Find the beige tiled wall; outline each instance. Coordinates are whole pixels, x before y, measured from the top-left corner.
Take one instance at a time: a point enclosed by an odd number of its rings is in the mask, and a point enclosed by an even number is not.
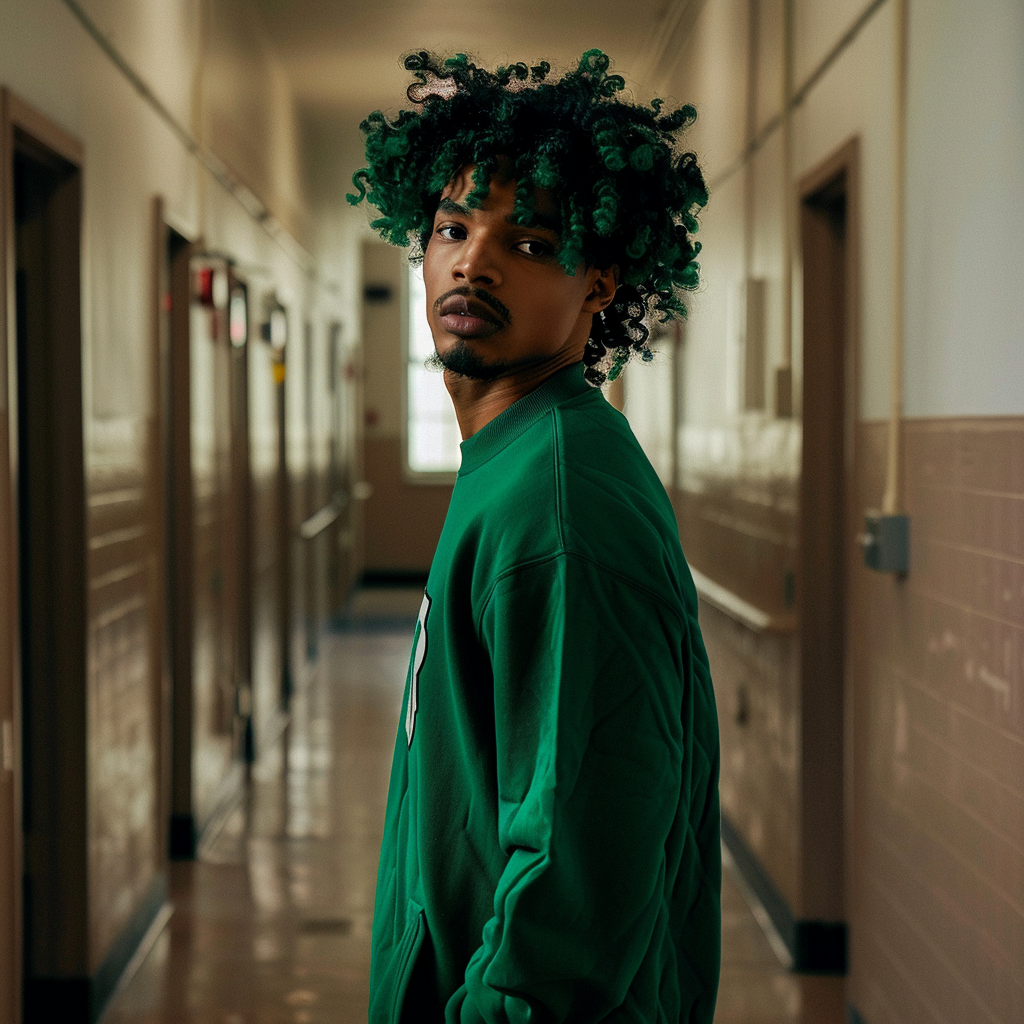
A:
[[[90,925],[89,971],[98,969],[166,866],[159,719],[163,711],[161,643],[165,587],[158,481],[164,471],[158,446],[157,361],[153,340],[155,244],[152,205],[155,194],[164,197],[167,219],[202,248],[232,255],[249,281],[252,324],[261,318],[265,296],[272,288],[289,308],[294,332],[288,379],[298,438],[288,456],[299,478],[316,462],[294,454],[322,424],[302,417],[303,376],[299,371],[303,320],[312,319],[317,338],[341,312],[334,292],[310,277],[289,244],[282,246],[201,165],[62,2],[19,4],[0,1],[0,82],[82,144],[85,149],[82,296],[86,471],[89,507],[89,750],[88,791],[89,892],[82,894]],[[139,5],[117,0],[88,0],[80,6],[177,121],[208,144],[213,153],[266,204],[278,221],[308,245],[309,212],[303,183],[298,119],[282,70],[248,6],[231,0],[198,5],[189,0]],[[11,862],[6,848],[0,862],[0,950],[6,949],[17,928]],[[13,771],[6,771],[0,797],[0,833],[17,818]],[[0,1019],[7,1020],[11,996],[20,981],[0,960]],[[332,240],[336,265],[355,267],[349,242]],[[1,641],[10,627],[10,590],[0,601]],[[13,723],[11,694],[5,686],[3,720]],[[211,16],[202,24],[200,6]]]
[[[870,1024],[980,1020],[1007,1023],[1024,1019],[1024,904],[1024,508],[1024,419],[910,420],[906,425],[906,506],[911,518],[911,572],[904,582],[863,570],[855,579],[856,658],[853,731],[856,763],[851,932],[853,944],[851,998]],[[860,498],[869,505],[880,492],[885,427],[871,424],[860,426]]]

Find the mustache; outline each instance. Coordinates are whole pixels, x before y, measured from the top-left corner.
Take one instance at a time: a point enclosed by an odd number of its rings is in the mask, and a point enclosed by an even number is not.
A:
[[[481,288],[470,286],[460,286],[449,291],[438,298],[432,306],[436,313],[445,301],[454,296],[472,297],[490,308],[502,321],[505,325],[509,325],[512,319],[510,310],[497,298]]]

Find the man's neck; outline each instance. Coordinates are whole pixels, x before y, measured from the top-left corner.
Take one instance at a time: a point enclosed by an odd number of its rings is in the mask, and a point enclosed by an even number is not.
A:
[[[530,393],[559,371],[580,361],[578,352],[562,352],[550,360],[513,371],[491,380],[477,380],[445,370],[444,381],[452,399],[463,440],[468,439],[516,402]]]

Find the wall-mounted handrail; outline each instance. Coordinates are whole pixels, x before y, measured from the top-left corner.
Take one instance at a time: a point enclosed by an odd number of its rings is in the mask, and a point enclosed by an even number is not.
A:
[[[305,540],[312,540],[332,525],[339,517],[349,502],[349,496],[344,492],[337,492],[329,503],[325,505],[301,524],[298,530],[300,537]]]
[[[691,566],[690,571],[699,596],[709,604],[755,632],[783,634],[796,632],[797,620],[794,614],[775,615],[759,608],[698,571]]]

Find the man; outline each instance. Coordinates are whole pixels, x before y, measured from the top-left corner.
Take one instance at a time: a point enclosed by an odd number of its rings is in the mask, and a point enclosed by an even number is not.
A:
[[[621,103],[604,54],[590,50],[575,71],[552,84],[547,65],[482,71],[461,55],[443,63],[425,52],[406,59],[418,82],[409,93],[417,108],[390,122],[377,112],[364,122],[369,165],[353,181],[382,214],[373,225],[394,242],[412,241],[422,255],[430,327],[462,432],[462,464],[419,614],[392,773],[374,916],[370,1016],[372,1022],[709,1022],[713,1016],[719,969],[720,889],[717,726],[707,661],[697,624],[696,598],[668,498],[624,420],[593,385],[617,374],[632,351],[648,356],[646,318],[683,312],[676,289],[697,284],[694,212],[707,198],[693,155],[674,153],[673,141],[695,115]]]

